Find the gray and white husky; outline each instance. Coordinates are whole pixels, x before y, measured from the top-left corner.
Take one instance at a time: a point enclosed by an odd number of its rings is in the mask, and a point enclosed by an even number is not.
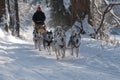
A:
[[[41,47],[43,39],[43,36],[38,32],[36,31],[38,30],[33,30],[33,39],[35,47],[35,49],[38,49],[39,47],[39,51],[41,51]]]
[[[78,57],[80,46],[81,42],[81,38],[80,34],[73,32],[71,35],[70,39],[69,40],[68,46],[72,47],[71,48],[71,53],[72,57],[73,55],[74,49],[77,57]]]
[[[61,58],[64,58],[65,57],[66,43],[66,36],[64,30],[61,29],[61,30],[56,31],[55,35],[57,32],[57,34],[58,35],[54,36],[54,47],[57,60],[58,59],[59,59],[61,55]]]

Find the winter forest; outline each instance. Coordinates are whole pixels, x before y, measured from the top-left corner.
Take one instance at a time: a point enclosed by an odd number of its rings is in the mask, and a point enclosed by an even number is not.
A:
[[[0,80],[120,80],[120,0],[0,0]],[[37,15],[33,20],[33,16],[38,10],[44,13],[45,19],[41,25],[36,20],[40,18]]]

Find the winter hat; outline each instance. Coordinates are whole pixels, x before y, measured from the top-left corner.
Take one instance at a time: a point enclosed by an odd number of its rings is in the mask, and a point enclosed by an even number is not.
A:
[[[38,11],[42,11],[40,5],[38,5],[37,10]]]

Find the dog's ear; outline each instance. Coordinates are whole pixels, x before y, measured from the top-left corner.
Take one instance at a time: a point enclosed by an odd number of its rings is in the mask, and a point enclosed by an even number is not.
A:
[[[51,35],[52,34],[52,30],[50,30]]]
[[[76,32],[74,36],[77,36],[77,34]]]

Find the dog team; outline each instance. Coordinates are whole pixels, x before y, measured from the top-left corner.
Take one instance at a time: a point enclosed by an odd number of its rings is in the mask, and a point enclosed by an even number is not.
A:
[[[48,52],[50,56],[52,51],[53,52],[54,51],[56,55],[56,59],[64,58],[65,57],[65,53],[69,46],[70,48],[71,52],[70,50],[72,57],[74,52],[75,54],[76,52],[76,57],[78,57],[80,46],[81,41],[81,37],[79,33],[74,29],[73,29],[68,43],[67,45],[66,39],[67,41],[65,31],[61,28],[63,27],[58,26],[54,31],[46,31],[44,35],[42,34],[38,31],[34,30],[33,33],[33,40],[35,47],[35,49],[39,49],[39,51],[41,51],[43,46]]]

